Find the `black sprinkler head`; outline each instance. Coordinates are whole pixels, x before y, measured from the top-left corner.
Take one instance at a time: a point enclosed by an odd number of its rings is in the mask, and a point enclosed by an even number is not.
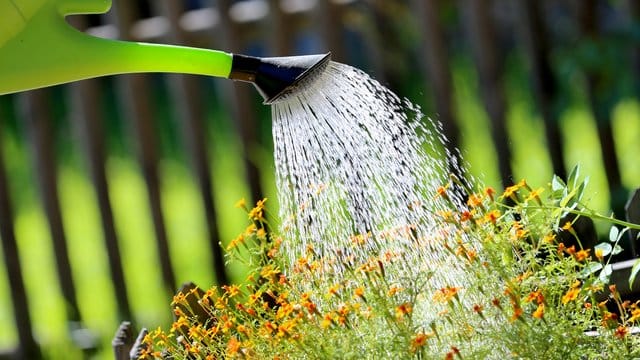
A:
[[[283,57],[271,57],[263,58],[234,54],[229,79],[252,82],[264,99],[264,104],[272,104],[309,85],[325,70],[331,58],[331,53],[326,54]]]

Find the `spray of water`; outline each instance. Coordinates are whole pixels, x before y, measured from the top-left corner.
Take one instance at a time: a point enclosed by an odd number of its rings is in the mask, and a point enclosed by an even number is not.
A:
[[[405,277],[426,271],[434,272],[433,282],[454,284],[461,279],[446,258],[443,243],[447,241],[449,228],[438,214],[463,203],[454,196],[435,197],[437,188],[448,182],[451,156],[447,156],[444,145],[446,141],[437,124],[425,118],[418,107],[399,97],[361,71],[346,65],[332,62],[314,86],[304,89],[272,107],[277,181],[281,206],[282,233],[286,239],[283,251],[292,264],[310,254],[318,258],[331,259],[318,269],[319,276],[340,273],[352,264],[366,263],[368,259],[384,254],[402,257],[397,269],[387,276]],[[431,271],[446,265],[447,271]]]

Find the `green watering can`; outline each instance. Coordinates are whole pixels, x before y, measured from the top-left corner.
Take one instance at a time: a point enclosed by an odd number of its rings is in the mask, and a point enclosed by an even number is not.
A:
[[[317,55],[262,58],[233,54],[221,51],[178,46],[121,41],[93,37],[71,27],[65,20],[65,16],[76,14],[98,14],[107,12],[111,6],[111,0],[0,0],[0,95],[33,89],[101,76],[131,73],[158,72],[206,75],[244,81],[253,83],[264,99],[266,104],[271,104],[307,85],[324,71],[330,59],[330,53]]]

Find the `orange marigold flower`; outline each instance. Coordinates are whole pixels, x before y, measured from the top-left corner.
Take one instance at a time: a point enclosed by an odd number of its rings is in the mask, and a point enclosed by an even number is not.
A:
[[[585,250],[581,250],[575,253],[575,259],[580,262],[584,261],[590,257],[590,253],[591,249],[587,249]]]
[[[492,187],[486,187],[484,191],[484,192],[492,201],[494,200],[494,196],[496,192]]]
[[[359,297],[363,297],[364,293],[364,289],[363,287],[359,287],[354,290],[354,292],[355,296]]]
[[[561,300],[563,304],[566,304],[577,299],[581,289],[580,288],[581,282],[577,279],[571,286],[571,287],[563,296]]]
[[[541,319],[544,315],[544,308],[545,308],[543,303],[540,303],[537,308],[533,313],[532,315],[534,318]]]
[[[519,190],[520,186],[519,187],[517,183],[516,185],[513,185],[506,188],[500,198],[504,199],[505,198],[514,198],[517,191]]]
[[[333,314],[329,313],[323,317],[323,319],[320,326],[324,329],[325,329],[330,326],[333,322]]]
[[[389,297],[393,296],[397,293],[403,290],[399,287],[394,285],[395,286],[391,286],[388,291],[387,294]]]
[[[396,307],[396,318],[401,319],[406,315],[410,314],[412,312],[413,308],[412,309],[412,304],[408,302],[406,302]]]
[[[450,183],[449,183],[444,186],[440,186],[436,191],[436,197],[442,197],[446,199],[448,198],[447,191],[450,185]]]
[[[236,202],[235,207],[238,208],[246,209],[246,202],[245,198],[242,198]]]
[[[457,347],[453,346],[452,346],[450,351],[445,355],[445,360],[452,360],[456,354],[459,358],[460,356],[460,351]]]
[[[471,194],[468,199],[467,202],[468,206],[472,208],[478,207],[478,206],[482,205],[482,198],[480,195],[476,194]]]
[[[455,297],[456,297],[458,292],[460,288],[448,286],[435,291],[437,292],[434,294],[432,299],[437,302],[448,302]]]
[[[614,335],[618,338],[623,339],[627,335],[629,331],[627,327],[623,325],[619,325],[616,329]]]
[[[337,283],[335,284],[329,288],[328,293],[328,294],[333,295],[337,295],[339,290],[341,286],[339,283]]]
[[[492,211],[486,214],[484,218],[485,218],[485,220],[490,222],[495,225],[497,220],[500,216],[500,211],[496,210],[492,210]]]
[[[233,297],[239,294],[240,290],[240,288],[239,286],[234,284],[235,285],[223,285],[222,287],[228,295],[229,297]]]
[[[637,303],[632,305],[631,316],[628,320],[630,322],[636,322],[639,318],[640,320],[640,308],[636,305]]]
[[[524,311],[521,307],[516,304],[514,304],[513,309],[513,313],[510,319],[512,322],[517,320],[520,319],[524,312]]]
[[[544,301],[544,297],[539,289],[528,294],[524,301],[527,302],[531,302],[535,301],[538,304],[542,304]]]
[[[549,233],[543,237],[543,242],[550,244],[552,244],[555,240],[556,238],[556,234],[554,233]]]
[[[465,222],[472,219],[473,217],[473,216],[472,212],[465,210],[460,215],[460,220],[461,222]]]
[[[257,202],[255,207],[251,210],[249,212],[248,216],[250,220],[257,221],[263,221],[265,220],[264,215],[264,205],[267,200],[267,198],[263,198],[265,199],[260,200]]]
[[[576,250],[575,245],[573,245],[565,249],[565,252],[570,255],[574,255],[576,254]]]
[[[540,195],[544,190],[544,188],[538,188],[538,189],[531,191],[528,196],[526,200],[528,201],[531,200],[535,200],[539,202],[540,200]]]
[[[238,353],[240,349],[241,345],[241,343],[234,337],[232,337],[229,341],[227,345],[227,355],[234,355]]]
[[[617,322],[618,318],[618,315],[615,313],[610,312],[605,310],[603,313],[601,321],[603,325],[603,326],[607,326],[609,322]]]
[[[502,308],[501,305],[500,299],[499,298],[496,298],[492,299],[492,305],[500,309]]]
[[[411,342],[411,349],[414,353],[418,349],[426,345],[428,339],[434,336],[436,334],[432,332],[427,333],[421,332],[414,335]]]

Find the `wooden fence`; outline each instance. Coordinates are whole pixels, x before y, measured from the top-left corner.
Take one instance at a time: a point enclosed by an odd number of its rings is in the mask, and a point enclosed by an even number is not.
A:
[[[624,219],[624,205],[629,196],[623,185],[611,118],[614,104],[620,99],[610,66],[621,68],[635,86],[640,65],[638,41],[633,36],[640,13],[640,1],[630,0],[612,7],[603,1],[461,0],[454,2],[431,0],[251,0],[239,1],[113,0],[113,9],[105,16],[77,16],[69,20],[75,26],[98,36],[140,41],[155,41],[221,49],[234,52],[273,56],[332,50],[334,60],[366,67],[375,77],[400,92],[404,80],[417,77],[427,96],[425,113],[438,115],[454,155],[461,142],[451,65],[455,54],[469,52],[477,71],[479,93],[490,122],[490,130],[497,156],[497,166],[504,186],[513,182],[512,151],[506,124],[505,54],[518,51],[526,56],[534,102],[544,124],[545,138],[554,173],[565,177],[567,160],[560,123],[563,83],[552,55],[561,43],[581,42],[600,51],[613,31],[628,29],[625,46],[627,59],[618,64],[598,63],[577,67],[584,77],[589,106],[595,120],[613,212]],[[49,226],[59,285],[66,305],[68,321],[81,329],[83,322],[77,298],[59,198],[52,93],[50,88],[9,96],[17,111],[13,115],[24,126],[41,203]],[[61,92],[71,105],[70,121],[81,142],[82,152],[96,195],[119,319],[135,319],[125,281],[118,233],[116,229],[105,168],[108,151],[105,141],[105,89],[102,81],[88,80],[63,87]],[[135,151],[145,182],[160,268],[167,298],[179,287],[172,266],[160,189],[158,137],[154,130],[155,117],[149,75],[116,76],[116,92],[135,144]],[[169,75],[168,92],[179,122],[180,137],[199,190],[207,224],[208,241],[214,264],[211,270],[220,284],[229,281],[221,254],[208,147],[211,139],[206,138],[206,106],[202,97],[203,83],[193,76]],[[29,301],[34,295],[26,292],[21,261],[30,249],[18,248],[14,227],[14,210],[9,189],[13,178],[4,164],[0,145],[0,232],[5,273],[10,286],[17,340],[15,354],[19,358],[37,358],[40,352],[32,330]],[[263,118],[252,89],[221,81],[219,95],[234,120],[235,130],[241,140],[246,180],[253,200],[263,196],[262,174],[248,151],[260,139],[255,126]],[[571,35],[562,35],[563,27],[573,29]],[[4,120],[0,119],[0,135]]]

